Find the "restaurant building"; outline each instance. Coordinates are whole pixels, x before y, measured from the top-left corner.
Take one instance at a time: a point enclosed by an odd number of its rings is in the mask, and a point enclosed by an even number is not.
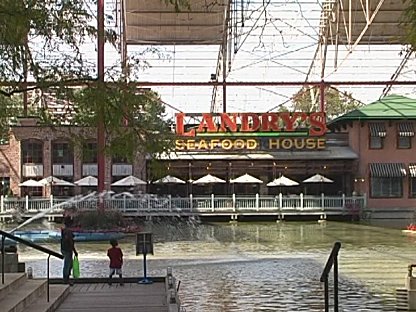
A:
[[[416,101],[402,96],[389,96],[339,117],[327,124],[325,114],[321,112],[310,113],[298,112],[263,113],[177,114],[176,119],[176,134],[175,151],[167,155],[162,155],[159,160],[167,170],[163,174],[177,177],[188,183],[171,185],[149,184],[146,190],[153,193],[168,193],[181,196],[211,194],[249,194],[274,195],[280,193],[288,195],[301,193],[311,195],[366,195],[368,208],[414,208],[416,196],[416,151],[414,139],[414,123],[416,119]],[[34,121],[22,120],[18,126],[11,127],[9,143],[0,147],[0,174],[3,194],[8,192],[20,197],[29,193],[34,196],[48,195],[44,188],[19,188],[20,183],[29,179],[39,180],[50,175],[72,182],[89,175],[97,176],[97,168],[95,132],[91,130],[91,140],[82,149],[72,146],[69,139],[81,129],[65,127],[58,129],[38,126]],[[111,183],[126,176],[133,175],[145,181],[158,178],[142,155],[131,164],[122,159],[107,159],[106,174],[107,180],[105,184],[109,189]],[[267,187],[267,183],[283,175],[300,183],[296,186]],[[260,179],[264,183],[238,184],[229,182],[245,173]],[[197,185],[192,182],[208,174],[219,177],[224,183]],[[305,183],[301,182],[316,174],[320,174],[330,179],[332,183]],[[57,195],[70,195],[83,191],[79,188],[64,187],[57,190]]]

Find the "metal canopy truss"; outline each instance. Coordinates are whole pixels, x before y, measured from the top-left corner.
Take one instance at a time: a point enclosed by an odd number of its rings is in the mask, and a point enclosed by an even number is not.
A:
[[[356,48],[359,45],[405,45],[405,31],[401,25],[401,23],[406,6],[405,1],[391,0],[323,0],[320,22],[319,42],[315,56],[313,60],[306,79],[308,82],[312,69],[319,69],[321,81],[325,79],[325,73],[327,57],[329,46],[333,46],[334,58],[334,70],[337,70]],[[405,55],[403,60],[395,74],[392,75],[392,80],[396,80],[412,53],[409,50]],[[343,59],[339,60],[339,51],[341,46],[348,52],[344,55]],[[383,93],[384,95],[392,89],[387,86]]]
[[[329,25],[330,29],[329,34],[331,44],[342,44],[346,45],[351,49],[358,44],[404,44],[405,33],[403,27],[401,27],[402,15],[407,6],[404,1],[398,0],[334,0],[333,11],[332,10],[333,18],[329,20]]]
[[[223,41],[224,21],[229,0],[194,0],[190,1],[191,10],[181,8],[178,12],[172,4],[167,4],[163,1],[155,0],[125,0],[126,34],[126,44],[154,44],[158,45],[169,44],[182,45],[203,44],[221,44]]]
[[[162,56],[147,55],[143,58],[150,65],[136,76],[163,97],[166,102],[184,112],[188,110],[217,112],[226,111],[263,111],[282,106],[289,108],[293,103],[293,96],[303,87],[317,86],[322,80],[321,87],[333,82],[351,82],[350,86],[342,85],[342,92],[351,93],[353,97],[363,102],[370,102],[376,100],[386,85],[385,92],[401,92],[414,93],[412,85],[401,85],[401,81],[415,81],[413,66],[416,62],[412,52],[405,53],[405,32],[400,24],[408,2],[400,0],[202,0],[190,0],[191,9],[178,11],[164,0],[110,0],[120,2],[120,30],[122,63],[126,64],[128,55],[144,51],[148,45],[160,50]],[[321,90],[315,87],[310,90],[316,108],[320,104],[318,94]],[[201,88],[188,88],[180,84],[200,83]]]

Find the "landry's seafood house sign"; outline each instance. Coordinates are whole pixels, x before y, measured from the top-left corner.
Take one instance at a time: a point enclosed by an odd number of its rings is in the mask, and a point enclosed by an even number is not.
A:
[[[198,115],[192,114],[192,119],[182,112],[176,115],[176,151],[217,150],[308,150],[325,149],[326,118],[324,112],[305,113],[301,112],[282,112],[280,113],[226,113],[214,114],[206,113]]]

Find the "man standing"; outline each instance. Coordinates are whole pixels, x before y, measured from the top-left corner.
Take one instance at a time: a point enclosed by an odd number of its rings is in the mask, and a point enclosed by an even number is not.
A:
[[[69,284],[69,277],[71,273],[73,262],[73,254],[78,257],[78,254],[75,248],[74,241],[74,235],[69,227],[71,224],[71,217],[64,217],[64,227],[61,231],[61,252],[64,257],[63,272],[63,280],[65,284]]]

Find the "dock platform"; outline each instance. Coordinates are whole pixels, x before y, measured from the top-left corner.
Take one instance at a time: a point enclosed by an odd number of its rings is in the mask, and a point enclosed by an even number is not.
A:
[[[140,284],[138,278],[123,278],[123,285],[120,285],[118,278],[113,278],[110,286],[107,278],[88,278],[76,280],[73,286],[70,287],[69,294],[58,308],[56,312],[112,312],[116,311],[131,312],[175,312],[179,311],[179,299],[177,298],[176,289],[173,290],[174,298],[169,292],[169,287],[165,278],[162,277],[152,278],[152,284]],[[56,283],[60,283],[61,281],[52,279],[51,284]]]

